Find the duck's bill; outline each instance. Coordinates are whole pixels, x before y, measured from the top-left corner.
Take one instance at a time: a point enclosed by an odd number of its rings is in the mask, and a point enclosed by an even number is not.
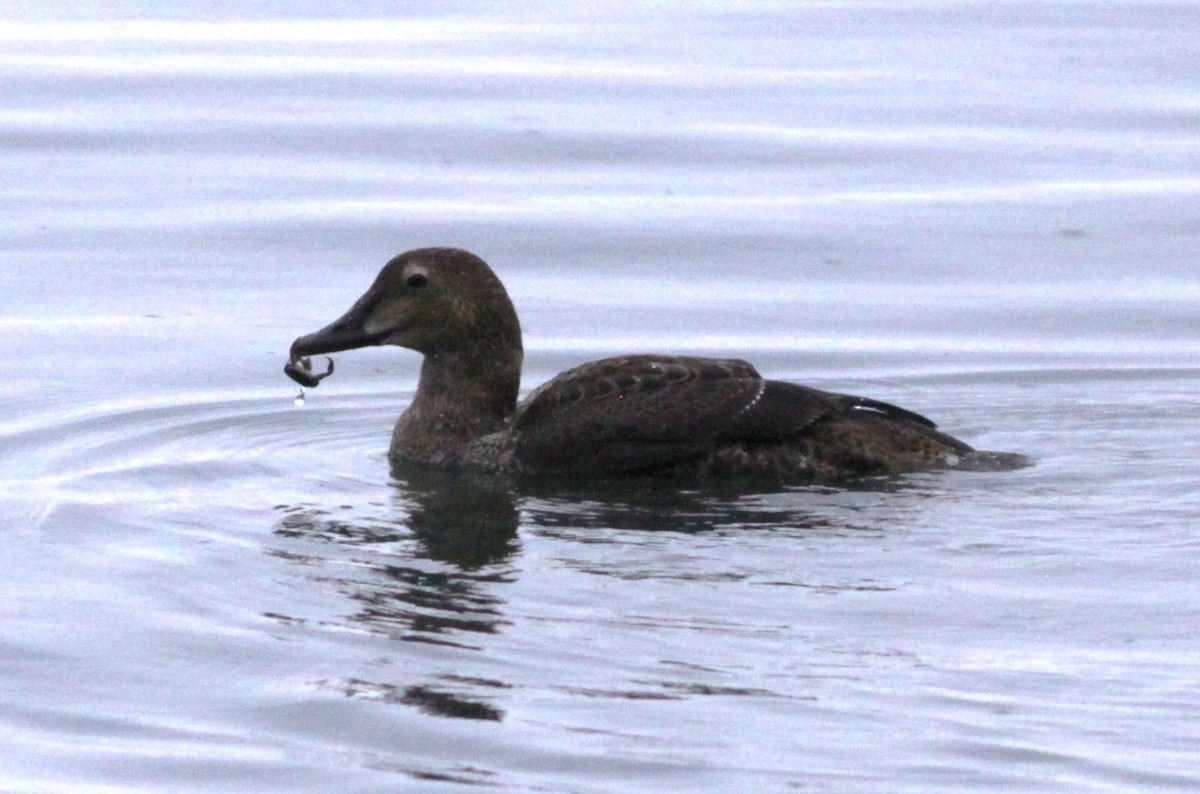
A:
[[[298,338],[293,342],[290,351],[290,363],[295,362],[303,357],[337,352],[381,344],[390,333],[368,333],[363,326],[373,302],[369,294],[362,297],[348,312],[334,322],[315,332]]]
[[[335,323],[313,333],[297,338],[293,343],[290,350],[290,361],[294,362],[303,357],[337,352],[380,344],[389,334],[369,334],[360,329],[344,328]]]

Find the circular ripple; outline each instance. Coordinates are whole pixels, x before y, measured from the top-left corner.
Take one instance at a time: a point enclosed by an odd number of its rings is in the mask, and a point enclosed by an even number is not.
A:
[[[149,399],[100,403],[67,409],[43,411],[39,416],[15,422],[0,430],[1,458],[10,475],[6,489],[11,497],[34,504],[40,516],[64,501],[98,503],[166,501],[176,505],[223,503],[245,499],[247,491],[256,491],[255,500],[279,501],[292,489],[308,493],[318,486],[330,487],[329,463],[336,460],[338,487],[357,485],[375,487],[387,479],[386,449],[398,402],[395,397],[374,394],[343,396],[297,407],[289,397],[235,392],[182,397],[170,394]]]

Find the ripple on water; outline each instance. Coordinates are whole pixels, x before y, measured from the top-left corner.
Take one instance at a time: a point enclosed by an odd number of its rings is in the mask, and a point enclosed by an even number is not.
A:
[[[334,456],[345,463],[337,475],[343,486],[377,487],[385,469],[384,450],[395,401],[376,395],[341,396],[299,409],[286,397],[239,392],[195,395],[161,395],[151,399],[109,401],[71,408],[42,410],[37,416],[15,420],[0,430],[4,466],[13,474],[7,482],[8,495],[25,502],[43,519],[62,502],[105,504],[160,502],[181,505],[245,501],[232,484],[261,489],[265,497],[278,499],[290,465],[298,471],[319,471],[318,461]]]

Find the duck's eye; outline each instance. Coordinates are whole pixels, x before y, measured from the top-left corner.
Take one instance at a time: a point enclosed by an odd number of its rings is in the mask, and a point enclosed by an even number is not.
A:
[[[420,288],[426,285],[428,281],[426,274],[422,273],[413,273],[406,278],[406,283],[409,288]]]

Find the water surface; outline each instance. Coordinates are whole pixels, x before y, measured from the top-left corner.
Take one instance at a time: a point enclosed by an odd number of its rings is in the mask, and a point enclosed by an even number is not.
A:
[[[1200,13],[1191,3],[708,3],[686,13],[644,2],[601,11],[488,5],[452,16],[429,4],[387,18],[365,5],[266,7],[110,5],[73,19],[54,9],[15,11],[0,29],[1,325],[9,360],[0,389],[0,526],[5,526],[0,787],[7,791],[338,791],[498,789],[504,791],[814,790],[827,791],[1193,790],[1199,785],[1196,541],[1200,293],[1195,267],[1200,160],[1195,83]],[[940,472],[846,487],[730,488],[655,483],[529,488],[386,469],[389,428],[415,388],[418,357],[392,348],[339,354],[337,373],[303,401],[281,371],[291,339],[339,316],[395,252],[433,243],[464,246],[484,256],[510,287],[527,335],[526,389],[587,358],[638,350],[739,356],[771,376],[888,400],[921,412],[977,447],[1025,452],[1037,465],[1014,472]]]

